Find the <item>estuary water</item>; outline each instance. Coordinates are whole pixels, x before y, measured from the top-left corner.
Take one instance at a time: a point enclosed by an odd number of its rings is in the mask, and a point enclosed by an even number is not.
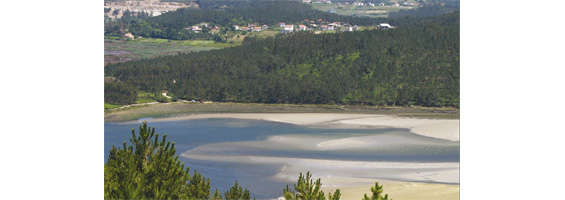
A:
[[[318,128],[259,120],[231,119],[196,119],[182,121],[150,122],[148,126],[155,127],[160,136],[166,133],[168,141],[174,142],[180,159],[190,167],[191,171],[196,170],[212,181],[212,193],[217,188],[222,193],[230,188],[236,179],[243,187],[249,188],[251,195],[259,199],[275,198],[281,196],[283,189],[287,184],[291,186],[298,178],[298,174],[289,174],[294,178],[288,179],[280,178],[283,170],[300,164],[302,160],[314,161],[361,162],[400,163],[459,163],[459,143],[447,140],[431,138],[414,134],[407,129],[384,128],[380,129],[354,129]],[[112,146],[121,147],[124,141],[130,146],[131,130],[135,129],[137,135],[141,120],[133,122],[104,124],[104,162],[106,162],[108,154]],[[377,173],[363,174],[343,171],[343,174],[366,178],[384,178],[393,180],[426,182],[425,180],[411,179],[405,174],[425,172],[432,169],[398,169],[386,168]],[[329,166],[306,168],[316,175],[323,175],[342,172],[340,166],[330,163]],[[451,184],[458,184],[458,177],[456,182],[447,182]]]

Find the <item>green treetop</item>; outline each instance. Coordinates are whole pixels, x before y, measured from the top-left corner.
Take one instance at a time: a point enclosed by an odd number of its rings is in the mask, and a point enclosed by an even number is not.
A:
[[[204,178],[196,170],[191,178],[189,170],[175,155],[176,150],[173,143],[167,142],[165,134],[159,142],[159,135],[155,133],[155,129],[147,126],[145,121],[139,129],[139,135],[138,137],[132,129],[132,137],[131,141],[133,145],[127,146],[125,141],[122,148],[112,147],[107,162],[104,166],[104,193],[105,199],[206,199],[210,197],[210,180]]]

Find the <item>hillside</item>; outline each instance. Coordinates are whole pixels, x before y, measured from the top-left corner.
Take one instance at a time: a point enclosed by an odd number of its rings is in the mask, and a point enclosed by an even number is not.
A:
[[[432,106],[459,106],[459,11],[437,17],[419,18],[408,17],[396,20],[404,27],[391,30],[373,30],[319,35],[303,32],[263,39],[246,38],[243,45],[219,50],[178,55],[109,65],[105,67],[105,75],[114,77],[138,90],[150,92],[166,90],[174,97],[185,99],[199,99],[219,101],[270,103],[392,105],[407,106],[411,105]]]

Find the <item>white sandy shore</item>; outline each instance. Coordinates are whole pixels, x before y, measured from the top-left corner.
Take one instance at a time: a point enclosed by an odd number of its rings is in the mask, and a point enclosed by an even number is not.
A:
[[[223,113],[221,114],[198,114],[167,118],[161,118],[151,119],[147,121],[171,121],[197,119],[216,118],[227,118],[248,119],[263,120],[301,125],[329,127],[358,128],[389,127],[398,128],[405,128],[409,129],[414,133],[425,136],[455,141],[459,141],[459,119],[426,119],[399,117],[392,115],[360,114],[324,113]]]

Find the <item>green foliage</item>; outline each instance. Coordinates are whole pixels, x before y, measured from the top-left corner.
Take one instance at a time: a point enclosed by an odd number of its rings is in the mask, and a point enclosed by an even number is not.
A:
[[[111,109],[121,107],[121,105],[112,104],[108,103],[104,103],[104,109]]]
[[[171,102],[172,99],[170,99],[160,94],[155,94],[155,100],[161,103],[166,103]]]
[[[383,185],[379,186],[378,182],[376,182],[375,185],[375,187],[371,187],[372,196],[370,197],[367,196],[367,194],[365,194],[363,200],[388,200],[388,194],[384,194],[384,197],[383,194]]]
[[[223,199],[221,194],[217,188],[213,195],[211,199],[212,200],[221,200]]]
[[[127,83],[117,82],[104,82],[104,102],[106,103],[117,104],[131,104],[136,102],[137,98],[137,89],[131,85]]]
[[[106,76],[113,76],[143,91],[156,92],[166,90],[182,99],[203,99],[224,102],[314,104],[382,105],[442,107],[446,106],[459,107],[459,12],[436,17],[411,19],[403,19],[398,22],[404,27],[388,30],[372,30],[330,34],[293,33],[285,36],[280,35],[263,39],[246,37],[244,45],[225,49],[163,57],[147,60],[110,64],[105,67]],[[172,84],[173,79],[178,82]]]
[[[250,200],[250,194],[248,189],[247,191],[247,187],[244,191],[242,188],[238,183],[237,180],[236,180],[234,185],[227,191],[225,192],[225,196],[226,200]]]
[[[339,200],[341,196],[340,189],[336,189],[336,191],[332,194],[330,191],[328,194],[328,200]]]
[[[104,166],[104,195],[105,199],[206,199],[210,197],[210,181],[195,171],[192,177],[190,177],[189,170],[175,155],[176,150],[174,144],[166,141],[166,136],[165,134],[159,142],[159,135],[155,133],[155,129],[147,126],[145,121],[139,129],[139,135],[138,137],[132,129],[132,137],[130,141],[133,145],[127,146],[125,141],[122,148],[112,147],[107,162]]]
[[[318,179],[314,182],[311,178],[311,175],[308,171],[305,176],[301,173],[300,173],[298,181],[294,186],[294,191],[291,190],[287,184],[286,188],[283,191],[283,195],[286,200],[325,200],[326,198],[323,191],[321,189],[322,184],[320,179]],[[332,194],[330,191],[328,194],[330,200],[338,200],[341,196],[339,188]]]

